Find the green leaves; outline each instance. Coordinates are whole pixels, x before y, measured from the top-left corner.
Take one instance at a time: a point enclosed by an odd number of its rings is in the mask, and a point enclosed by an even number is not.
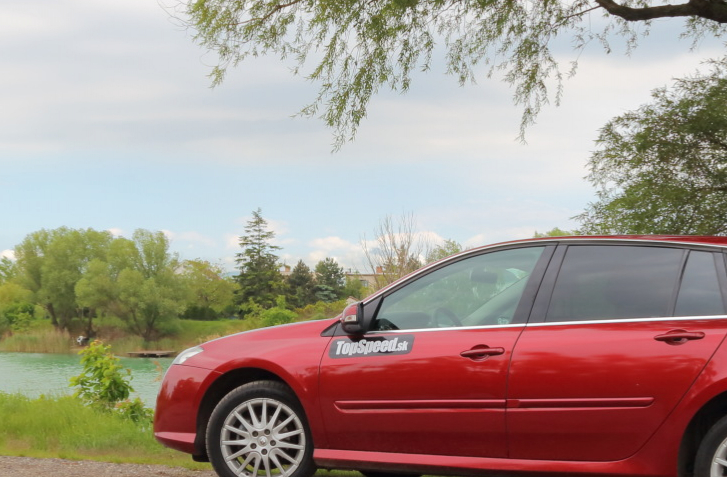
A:
[[[83,369],[81,374],[70,379],[71,386],[79,388],[74,394],[88,404],[110,409],[118,402],[128,398],[133,389],[129,383],[131,376],[130,370],[123,368],[118,359],[111,353],[111,347],[98,341],[93,341],[89,346],[79,352]]]
[[[611,50],[609,39],[620,35],[628,49],[635,47],[640,36],[649,33],[648,19],[670,16],[689,18],[683,35],[696,39],[704,35],[721,36],[725,32],[721,22],[727,21],[727,8],[712,2],[712,9],[722,10],[721,16],[697,9],[695,1],[673,6],[651,6],[646,2],[576,1],[416,0],[272,0],[191,0],[186,3],[186,24],[196,31],[195,41],[218,54],[219,63],[212,72],[214,86],[222,81],[227,68],[236,66],[250,56],[272,54],[284,59],[293,56],[292,71],[320,84],[318,96],[300,111],[300,115],[320,117],[334,132],[334,148],[338,149],[347,141],[353,139],[373,95],[383,86],[398,92],[407,92],[416,70],[426,71],[430,69],[435,48],[442,48],[446,60],[445,71],[455,76],[461,84],[498,73],[514,90],[513,101],[523,108],[521,131],[534,121],[542,106],[552,99],[558,103],[562,88],[561,66],[551,50],[551,42],[558,37],[570,37],[575,51],[574,58],[592,40],[599,42],[607,53]],[[605,23],[602,31],[592,29],[594,24]]]
[[[267,229],[267,223],[263,218],[259,207],[245,227],[246,235],[240,237],[239,243],[243,250],[237,254],[237,262],[240,273],[236,278],[240,286],[238,297],[238,303],[242,305],[242,312],[245,313],[251,303],[267,308],[275,307],[275,300],[278,293],[283,287],[283,280],[279,270],[278,257],[273,253],[281,248],[271,243],[275,235],[273,231]]]
[[[590,173],[588,178],[597,189],[598,201],[589,205],[588,209],[578,217],[585,233],[644,233],[721,235],[727,233],[727,58],[714,63],[711,74],[676,80],[672,88],[660,88],[652,92],[653,102],[613,119],[602,128],[597,143],[600,149],[593,154],[589,162]]]
[[[74,395],[82,400],[86,404],[101,410],[110,412],[114,411],[127,418],[147,425],[151,424],[152,411],[145,408],[142,401],[138,398],[129,401],[130,393],[134,391],[130,383],[132,378],[130,370],[122,367],[118,358],[114,356],[109,345],[105,345],[99,341],[93,341],[89,346],[79,352],[83,369],[80,375],[70,378],[70,386],[78,388]]]
[[[82,317],[82,312],[76,300],[75,287],[94,259],[104,259],[112,238],[109,232],[101,232],[90,229],[72,229],[62,227],[54,230],[41,230],[28,235],[16,249],[17,262],[15,278],[17,282],[33,292],[37,301],[47,309],[54,324],[63,329],[68,329],[72,323]]]
[[[175,254],[169,253],[169,241],[163,233],[139,229],[133,233],[133,240],[117,237],[110,245],[106,260],[93,260],[89,263],[86,271],[76,284],[75,289],[79,304],[121,319],[127,324],[129,330],[149,341],[158,338],[162,333],[161,329],[164,324],[174,320],[183,312],[185,307],[186,284],[183,278],[176,273],[179,261]]]

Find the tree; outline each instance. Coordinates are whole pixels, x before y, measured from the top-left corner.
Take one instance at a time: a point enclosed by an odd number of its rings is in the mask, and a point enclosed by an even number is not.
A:
[[[105,231],[101,232],[90,229],[72,229],[64,227],[52,230],[42,230],[29,234],[15,249],[17,260],[16,281],[34,293],[36,301],[42,305],[50,315],[52,323],[60,329],[69,330],[81,321],[83,327],[90,332],[92,316],[76,301],[75,287],[87,269],[90,262],[95,259],[105,259],[112,237],[110,233]]]
[[[336,147],[353,138],[372,96],[383,86],[402,93],[409,89],[414,71],[431,69],[436,46],[443,43],[446,62],[446,72],[456,77],[460,84],[474,81],[478,64],[484,63],[488,77],[497,71],[502,71],[504,80],[514,87],[514,102],[523,108],[521,131],[534,120],[540,109],[552,96],[550,82],[554,83],[556,104],[560,96],[563,73],[550,45],[557,38],[569,37],[577,55],[591,40],[600,43],[608,53],[611,49],[608,39],[612,33],[623,37],[629,49],[637,45],[639,36],[649,33],[649,21],[657,18],[680,17],[686,19],[683,35],[696,40],[707,34],[718,36],[724,33],[723,24],[727,22],[727,3],[716,0],[675,0],[654,6],[645,1],[625,0],[587,0],[513,1],[481,0],[470,2],[443,0],[384,0],[376,2],[357,0],[293,0],[282,2],[263,0],[186,0],[181,2],[182,23],[195,31],[194,40],[218,54],[219,62],[211,74],[215,86],[223,80],[226,70],[252,56],[271,54],[284,58],[293,57],[296,65],[293,71],[321,84],[317,98],[300,112],[305,116],[320,116],[334,130]],[[593,29],[601,17],[605,18],[603,30]],[[312,69],[302,72],[312,62]]]
[[[421,257],[426,256],[429,245],[427,239],[416,232],[416,221],[413,214],[404,214],[396,221],[388,215],[381,219],[374,233],[375,238],[373,243],[367,243],[365,236],[361,242],[364,254],[372,271],[376,277],[376,286],[380,288],[416,270],[422,266]]]
[[[326,298],[321,301],[335,301],[341,297],[345,283],[345,276],[343,268],[332,258],[328,257],[318,262],[315,268],[315,272],[317,287],[316,294]],[[329,293],[321,294],[325,288]]]
[[[249,302],[266,308],[270,308],[276,305],[276,298],[283,287],[283,279],[279,270],[278,257],[274,252],[281,249],[271,243],[275,236],[274,232],[267,229],[267,223],[263,218],[259,207],[248,222],[245,228],[246,235],[240,237],[239,243],[244,251],[237,253],[236,261],[240,272],[236,279],[240,286],[238,297],[238,303],[244,308]]]
[[[182,276],[185,280],[188,291],[187,308],[184,316],[193,319],[217,319],[232,308],[234,301],[234,296],[238,286],[235,282],[224,277],[224,271],[221,266],[202,260],[187,260],[182,263]]]
[[[13,331],[20,331],[26,328],[34,317],[35,313],[35,308],[31,291],[13,282],[0,283],[0,336],[8,327]]]
[[[346,283],[342,292],[342,297],[347,298],[351,297],[355,299],[360,300],[366,296],[368,291],[364,281],[354,275],[355,276],[346,276]]]
[[[676,80],[672,88],[661,88],[652,92],[653,102],[613,119],[601,129],[597,142],[599,148],[590,158],[588,179],[597,189],[597,201],[590,204],[584,213],[576,217],[582,224],[582,232],[593,234],[615,233],[644,234],[692,234],[721,235],[727,233],[727,107],[727,59],[714,63],[710,74]]]
[[[426,260],[427,263],[431,263],[445,258],[457,253],[463,251],[463,246],[454,240],[446,239],[443,244],[435,246],[431,249],[427,255]]]
[[[4,256],[0,257],[0,284],[6,283],[13,278],[16,274],[17,268],[16,263],[9,258]]]
[[[185,284],[182,277],[177,273],[180,265],[177,255],[169,253],[169,239],[161,232],[155,232],[139,229],[133,233],[133,240],[118,238],[111,244],[108,261],[96,260],[89,264],[88,270],[78,282],[75,289],[79,302],[83,305],[117,317],[124,321],[131,332],[140,336],[147,342],[158,338],[165,334],[165,328],[169,327],[185,309]]]
[[[555,227],[547,232],[541,233],[535,231],[533,237],[534,238],[559,237],[579,235],[578,231],[570,231],[561,229],[557,227]]]
[[[313,274],[310,268],[300,259],[287,278],[287,286],[289,290],[289,299],[290,305],[296,308],[301,308],[316,301],[315,294],[315,282]]]

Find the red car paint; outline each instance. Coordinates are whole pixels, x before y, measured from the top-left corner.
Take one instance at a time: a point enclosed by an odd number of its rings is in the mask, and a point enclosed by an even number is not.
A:
[[[688,252],[706,252],[715,259],[718,286],[727,297],[727,277],[723,259],[727,238],[699,237],[632,236],[628,237],[577,237],[511,242],[469,251],[432,264],[363,300],[364,309],[436,271],[482,253],[538,246],[547,248],[539,260],[540,276],[533,270],[515,316],[526,316],[521,323],[377,330],[347,336],[336,319],[280,326],[233,335],[203,344],[204,351],[168,369],[158,397],[154,425],[156,438],[165,445],[202,458],[206,455],[204,432],[211,410],[226,393],[245,382],[264,379],[284,382],[302,405],[314,444],[313,458],[317,467],[416,473],[468,474],[485,472],[554,474],[676,476],[688,473],[707,427],[727,413],[727,350],[722,343],[727,333],[727,314],[721,313],[704,316],[658,316],[547,322],[544,317],[569,246],[662,246],[684,252],[677,284],[683,287]],[[531,302],[522,304],[531,289]]]

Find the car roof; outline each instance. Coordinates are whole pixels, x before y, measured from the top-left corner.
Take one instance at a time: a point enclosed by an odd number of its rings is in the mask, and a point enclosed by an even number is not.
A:
[[[727,246],[727,237],[723,236],[673,235],[585,235],[581,236],[565,236],[543,237],[510,241],[486,246],[491,247],[494,245],[502,245],[510,243],[515,243],[543,241],[587,241],[591,240],[598,241],[608,240],[617,241],[667,242],[685,244],[697,244],[723,246]]]

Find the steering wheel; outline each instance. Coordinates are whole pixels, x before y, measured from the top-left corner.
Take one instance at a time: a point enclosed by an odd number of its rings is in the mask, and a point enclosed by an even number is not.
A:
[[[446,327],[451,326],[447,321],[452,323],[453,325],[461,328],[462,324],[458,317],[449,309],[445,307],[439,307],[434,310],[432,317],[435,327]],[[443,323],[442,319],[446,320]]]

